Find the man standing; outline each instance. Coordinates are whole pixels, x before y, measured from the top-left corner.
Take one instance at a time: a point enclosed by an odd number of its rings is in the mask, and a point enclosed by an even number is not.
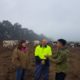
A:
[[[48,44],[47,46],[47,41],[48,40],[44,39],[40,42],[42,43],[36,47],[35,52],[36,68],[35,73],[35,80],[40,80],[42,77],[42,75],[44,80],[49,80],[49,57],[52,56],[52,51],[50,46]]]
[[[56,44],[58,50],[57,51],[54,55],[53,57],[54,58],[49,60],[53,61],[56,65],[56,71],[55,80],[65,80],[66,78],[66,77],[68,70],[68,61],[69,51],[66,47],[67,42],[65,42],[67,41],[63,39],[59,39],[57,42],[57,46]]]

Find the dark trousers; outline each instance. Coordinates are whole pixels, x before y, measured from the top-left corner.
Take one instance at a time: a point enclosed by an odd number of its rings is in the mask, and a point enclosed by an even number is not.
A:
[[[56,73],[55,80],[65,80],[66,74],[62,72],[58,73]]]
[[[38,64],[37,66],[36,64],[35,76],[35,80],[41,80],[43,77],[43,80],[49,80],[49,66],[41,65],[43,64]]]
[[[16,71],[16,80],[24,80],[25,73],[25,69],[18,68]]]

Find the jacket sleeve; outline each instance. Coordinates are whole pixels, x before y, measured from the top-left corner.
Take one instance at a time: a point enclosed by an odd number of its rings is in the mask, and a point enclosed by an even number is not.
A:
[[[17,53],[17,49],[14,49],[12,56],[12,63],[15,64],[18,62],[18,57],[19,57]]]
[[[39,46],[37,46],[35,50],[35,60],[36,64],[41,63],[41,59],[39,57]]]
[[[35,50],[35,56],[38,56],[39,52],[39,46],[37,46]]]
[[[52,50],[50,46],[48,49],[48,56],[52,56]]]
[[[58,57],[54,59],[54,62],[57,64],[64,62],[64,61],[67,57],[67,55],[65,54],[61,54],[59,55],[58,56]]]

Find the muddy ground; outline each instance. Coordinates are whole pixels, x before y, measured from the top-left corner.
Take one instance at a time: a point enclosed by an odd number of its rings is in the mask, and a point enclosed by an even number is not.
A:
[[[8,49],[0,47],[0,80],[15,80],[15,68],[12,64],[11,61],[11,57],[13,49]],[[69,68],[69,72],[66,80],[80,80],[80,48],[69,48],[70,50],[70,55]],[[32,62],[31,60],[31,64],[30,62],[31,66],[30,69],[26,72],[29,73],[25,76],[25,80],[33,80],[34,76],[34,68],[35,70],[34,65],[34,58],[33,54],[33,50],[31,50],[30,55],[30,59],[33,60]],[[55,72],[55,64],[51,63],[50,72],[50,80],[54,80]],[[26,79],[27,78],[29,79]]]

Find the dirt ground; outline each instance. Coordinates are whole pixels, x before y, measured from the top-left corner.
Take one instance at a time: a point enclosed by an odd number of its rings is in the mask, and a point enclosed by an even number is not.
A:
[[[12,52],[13,50],[8,49],[0,47],[0,80],[15,80],[15,69],[11,62],[11,58]],[[80,48],[70,48],[70,55],[69,68],[69,72],[66,80],[80,80]],[[34,58],[33,54],[33,50],[31,50],[30,55],[30,59],[33,60],[32,62],[31,60],[31,66],[29,70],[27,71],[27,75],[25,76],[25,80],[33,80],[34,76],[34,68],[35,70],[34,65]],[[51,64],[50,71],[50,80],[54,80],[55,72],[55,66],[52,62]],[[29,79],[26,79],[27,78]]]

